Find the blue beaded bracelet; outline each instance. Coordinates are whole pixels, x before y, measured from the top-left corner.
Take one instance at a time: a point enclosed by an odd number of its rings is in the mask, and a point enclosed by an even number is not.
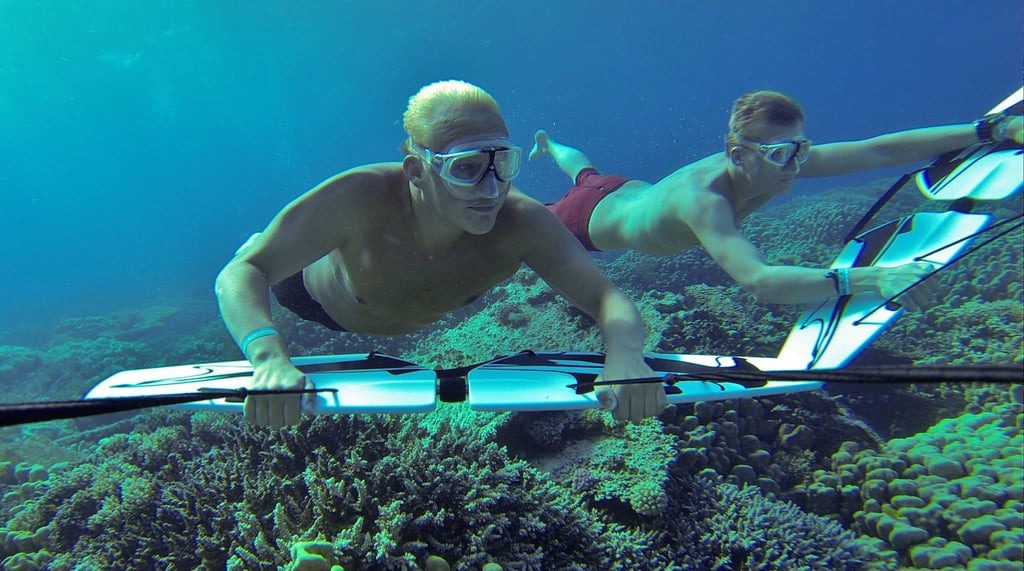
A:
[[[249,333],[244,339],[240,345],[241,352],[247,359],[247,349],[252,342],[260,338],[273,335],[279,335],[279,332],[273,328],[260,328]]]

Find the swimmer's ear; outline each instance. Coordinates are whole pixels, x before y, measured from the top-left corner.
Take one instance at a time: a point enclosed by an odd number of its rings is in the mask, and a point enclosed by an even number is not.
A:
[[[730,158],[731,162],[735,165],[742,165],[742,152],[739,146],[731,148],[733,149],[730,152]]]
[[[418,186],[424,174],[423,171],[423,163],[419,158],[411,154],[409,154],[404,158],[402,166],[405,173],[408,178],[414,185]]]

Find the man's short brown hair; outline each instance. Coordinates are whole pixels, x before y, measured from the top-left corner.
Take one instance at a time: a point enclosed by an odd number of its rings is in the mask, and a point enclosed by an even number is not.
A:
[[[727,137],[727,145],[735,143],[736,136],[747,138],[752,125],[763,122],[778,126],[788,126],[803,122],[805,117],[801,106],[793,99],[778,92],[765,90],[745,94],[735,101],[729,120],[729,133]]]

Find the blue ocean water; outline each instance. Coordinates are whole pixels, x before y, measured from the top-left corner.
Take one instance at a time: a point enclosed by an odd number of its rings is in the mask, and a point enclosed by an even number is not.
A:
[[[855,138],[924,125],[969,121],[1021,84],[1022,18],[1019,0],[992,0],[969,7],[952,1],[726,2],[547,2],[536,0],[513,2],[210,2],[161,0],[142,2],[0,2],[0,243],[5,245],[0,293],[0,329],[180,295],[209,295],[216,272],[248,234],[261,228],[283,204],[331,174],[360,163],[396,160],[403,135],[399,119],[407,98],[426,82],[459,77],[488,88],[501,103],[515,140],[528,147],[534,129],[545,128],[565,141],[584,148],[604,170],[654,180],[689,161],[719,150],[731,101],[744,92],[770,87],[797,97],[808,112],[807,135],[819,141]],[[518,184],[540,200],[554,200],[566,190],[566,181],[549,165],[529,166]],[[797,191],[813,191],[814,183],[802,183]]]

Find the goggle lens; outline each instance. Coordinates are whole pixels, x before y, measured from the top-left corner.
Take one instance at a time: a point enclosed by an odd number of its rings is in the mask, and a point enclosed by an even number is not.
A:
[[[758,152],[769,162],[778,166],[787,166],[795,157],[798,163],[803,164],[808,160],[811,147],[811,142],[807,140],[796,140],[777,143],[767,144],[756,143]]]
[[[498,181],[507,182],[518,176],[521,165],[521,147],[510,147],[508,148],[490,148],[446,154],[438,154],[433,156],[432,160],[441,177],[453,184],[464,186],[472,186],[481,182],[488,172],[493,171]]]

